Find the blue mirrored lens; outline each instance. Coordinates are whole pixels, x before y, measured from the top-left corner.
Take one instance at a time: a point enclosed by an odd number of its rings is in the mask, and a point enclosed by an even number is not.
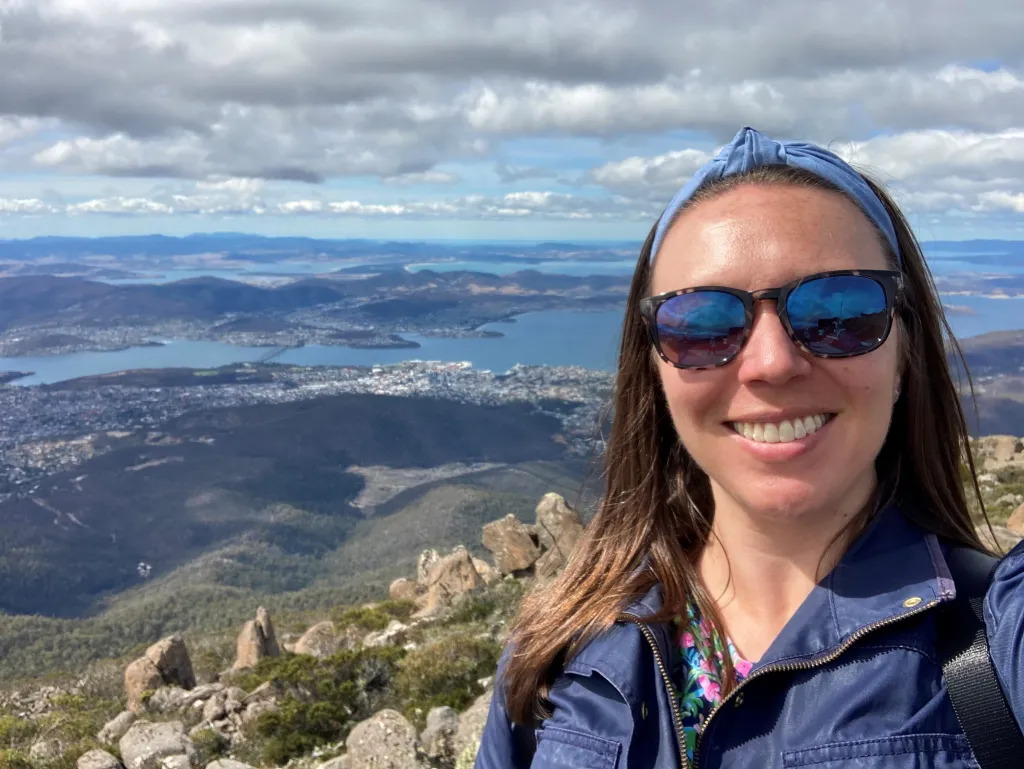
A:
[[[804,283],[788,295],[786,311],[795,336],[811,353],[819,355],[847,356],[872,351],[883,342],[888,330],[890,313],[883,286],[871,277],[846,275],[818,278]]]
[[[703,367],[721,364],[733,357],[741,346],[745,335],[746,315],[743,303],[738,297],[719,291],[701,290],[673,297],[662,303],[657,311],[656,326],[661,352],[672,362],[684,366]]]

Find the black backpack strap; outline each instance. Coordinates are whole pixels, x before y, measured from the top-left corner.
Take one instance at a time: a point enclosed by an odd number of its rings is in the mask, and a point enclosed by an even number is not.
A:
[[[947,559],[957,592],[957,598],[941,608],[938,617],[938,650],[949,695],[955,711],[981,769],[1019,769],[1024,761],[1024,739],[1002,691],[990,658],[983,613],[983,603],[998,560],[970,548],[955,546],[950,549]]]

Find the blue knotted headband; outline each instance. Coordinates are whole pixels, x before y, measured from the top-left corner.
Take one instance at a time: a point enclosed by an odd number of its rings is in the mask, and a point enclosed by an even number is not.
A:
[[[852,198],[883,234],[902,265],[902,259],[894,226],[882,202],[857,172],[837,155],[821,147],[801,142],[778,142],[749,127],[744,127],[714,158],[701,167],[687,183],[674,197],[659,220],[651,250],[651,264],[659,251],[667,231],[681,208],[705,182],[747,172],[755,168],[771,165],[784,165],[805,169],[830,182]]]

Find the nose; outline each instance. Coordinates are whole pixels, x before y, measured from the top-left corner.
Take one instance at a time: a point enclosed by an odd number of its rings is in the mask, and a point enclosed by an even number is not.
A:
[[[805,353],[797,347],[786,331],[778,316],[775,303],[771,301],[762,301],[755,304],[754,321],[748,341],[739,355],[738,377],[745,383],[763,382],[773,384],[784,384],[790,380],[810,373],[812,364]]]

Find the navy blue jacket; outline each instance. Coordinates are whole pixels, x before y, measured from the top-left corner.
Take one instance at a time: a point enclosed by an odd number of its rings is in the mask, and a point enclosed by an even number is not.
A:
[[[829,575],[818,584],[742,684],[708,717],[696,749],[695,769],[773,769],[780,767],[887,769],[960,769],[977,765],[948,698],[936,649],[936,607],[956,596],[941,541],[912,524],[894,507],[881,512]],[[553,714],[535,729],[511,724],[503,705],[501,667],[475,767],[485,769],[686,769],[689,765],[681,751],[680,723],[670,675],[672,640],[669,624],[643,622],[661,607],[661,589],[656,586],[626,611],[637,619],[621,621],[582,648],[557,677],[550,694]],[[1024,542],[1001,561],[985,602],[985,619],[994,668],[1017,722],[1024,725]]]

